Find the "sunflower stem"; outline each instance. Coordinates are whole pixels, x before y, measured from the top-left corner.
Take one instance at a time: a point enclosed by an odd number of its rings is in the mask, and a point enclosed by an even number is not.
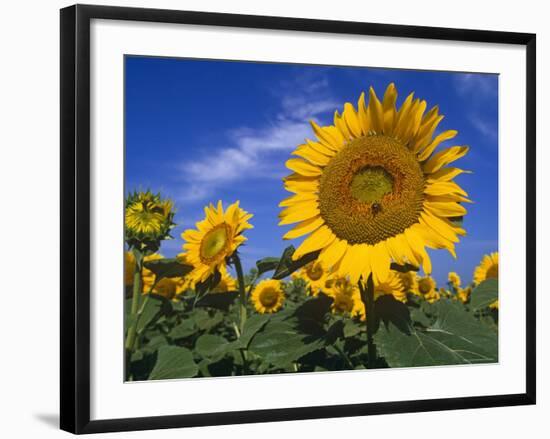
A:
[[[244,275],[240,258],[236,251],[233,256],[233,260],[238,280],[240,312],[239,329],[240,334],[242,335],[244,330],[244,326],[246,322],[247,318],[246,299],[246,293]]]
[[[134,252],[135,261],[133,285],[133,293],[130,313],[132,317],[132,324],[128,330],[125,346],[126,352],[126,379],[130,380],[130,373],[129,368],[131,356],[134,348],[137,331],[139,307],[142,288],[142,279],[141,272],[142,268],[143,256],[141,252],[136,251]]]
[[[361,296],[365,309],[366,321],[367,339],[368,361],[368,368],[376,368],[376,346],[374,342],[375,323],[376,321],[374,295],[374,281],[373,283],[372,272],[369,276],[365,286],[360,279],[359,285]]]

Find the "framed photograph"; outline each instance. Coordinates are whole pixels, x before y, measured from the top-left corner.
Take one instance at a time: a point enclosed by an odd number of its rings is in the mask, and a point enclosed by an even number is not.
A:
[[[535,404],[535,38],[533,34],[195,12],[78,5],[61,9],[61,428],[74,433],[87,433]]]

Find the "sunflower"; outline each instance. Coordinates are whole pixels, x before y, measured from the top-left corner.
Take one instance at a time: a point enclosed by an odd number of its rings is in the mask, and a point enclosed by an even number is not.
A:
[[[499,255],[497,251],[488,255],[484,255],[481,262],[476,268],[474,272],[473,279],[476,285],[488,279],[493,278],[498,279],[499,259]]]
[[[416,292],[417,295],[421,296],[430,303],[432,303],[440,299],[440,294],[437,290],[435,280],[430,276],[425,276],[418,279],[418,282]]]
[[[129,195],[126,201],[125,218],[125,235],[126,241],[130,247],[135,247],[141,250],[146,249],[156,251],[160,245],[160,241],[170,237],[169,232],[175,225],[173,222],[174,213],[172,201],[167,199],[161,199],[160,194],[154,194],[149,191],[144,192],[135,192]]]
[[[133,285],[134,279],[135,267],[136,261],[135,263],[135,258],[132,252],[125,252],[125,259],[124,263],[125,273],[125,286],[127,287]]]
[[[154,272],[148,269],[144,265],[142,269],[141,278],[142,276],[142,290],[143,294],[148,294],[155,283],[156,276],[155,276]],[[143,263],[156,260],[163,259],[163,256],[157,253],[156,253],[143,257]]]
[[[459,275],[455,272],[449,272],[448,275],[448,282],[456,289],[458,289],[461,285],[461,279]]]
[[[403,273],[399,273],[399,277],[404,290],[402,290],[405,294],[410,293],[416,294],[417,289],[418,279],[418,275],[414,271],[410,271]]]
[[[407,300],[407,295],[404,289],[403,284],[399,275],[394,271],[390,271],[389,274],[385,280],[381,282],[374,282],[374,300],[383,295],[391,295],[397,300],[405,303]]]
[[[245,230],[253,227],[247,221],[253,216],[240,208],[238,201],[231,205],[224,211],[221,200],[216,207],[211,204],[205,208],[205,219],[196,223],[197,230],[189,229],[183,232],[181,236],[186,241],[183,245],[184,251],[181,255],[186,257],[188,261],[194,268],[190,275],[194,282],[203,282],[213,273],[226,267],[226,259],[231,256],[246,239],[241,233]]]
[[[281,281],[272,279],[265,279],[257,284],[251,295],[251,302],[258,313],[264,314],[277,312],[283,305],[285,297]]]
[[[426,102],[409,95],[398,111],[396,106],[397,92],[394,85],[390,83],[381,102],[376,95],[374,89],[370,88],[368,105],[363,93],[359,99],[357,111],[351,103],[345,103],[342,116],[336,111],[333,125],[322,127],[311,121],[317,140],[307,140],[292,153],[296,157],[287,161],[286,166],[293,172],[284,179],[285,188],[294,194],[281,202],[280,225],[296,224],[283,238],[293,239],[308,235],[293,255],[294,260],[312,251],[320,251],[319,260],[322,264],[342,276],[348,275],[354,284],[362,275],[366,277],[372,272],[377,280],[384,281],[388,275],[391,261],[422,266],[425,273],[431,274],[431,261],[425,248],[446,249],[456,258],[455,245],[466,232],[453,222],[453,218],[465,216],[466,210],[460,203],[469,201],[464,190],[451,180],[465,171],[447,165],[468,153],[468,146],[455,146],[433,153],[440,143],[456,136],[457,131],[447,130],[434,137],[436,128],[443,117],[436,106],[425,113]]]
[[[467,303],[471,294],[472,288],[470,287],[464,288],[458,287],[457,290],[457,299],[463,303]]]
[[[346,277],[333,276],[327,280],[323,292],[328,296],[332,298],[331,311],[335,314],[346,315],[360,318],[363,321],[365,317],[365,310],[360,296],[360,292],[357,286],[349,281]]]
[[[309,293],[314,296],[317,296],[321,290],[325,287],[329,274],[323,267],[319,261],[312,261],[303,267],[298,271],[293,273],[292,276],[295,279],[300,279],[304,280],[308,288]]]
[[[215,288],[210,293],[221,293],[232,292],[237,291],[238,288],[236,280],[228,273],[226,269],[221,269],[221,278],[219,282]]]

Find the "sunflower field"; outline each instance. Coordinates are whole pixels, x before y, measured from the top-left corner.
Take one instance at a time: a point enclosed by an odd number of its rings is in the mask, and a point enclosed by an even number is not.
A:
[[[182,252],[172,259],[160,256],[160,246],[174,227],[174,202],[150,191],[137,191],[127,196],[125,218],[125,377],[131,381],[221,376],[487,363],[498,362],[498,252],[485,255],[467,283],[452,271],[446,284],[438,286],[432,276],[432,262],[426,249],[446,250],[456,258],[456,245],[466,233],[462,223],[469,197],[453,179],[466,171],[449,165],[469,152],[467,146],[452,146],[438,151],[440,144],[457,136],[453,129],[433,135],[443,117],[436,106],[427,111],[427,102],[409,95],[398,110],[396,87],[390,84],[381,100],[371,87],[367,100],[362,93],[356,107],[347,102],[341,115],[336,111],[333,125],[323,127],[311,122],[315,138],[297,147],[286,164],[291,173],[282,181],[290,196],[280,202],[280,225],[288,228],[280,239],[301,241],[298,246],[288,245],[281,255],[267,255],[251,267],[243,267],[239,250],[247,241],[246,231],[253,227],[253,214],[243,209],[238,201],[228,205],[219,201],[204,208],[204,219],[181,234]]]

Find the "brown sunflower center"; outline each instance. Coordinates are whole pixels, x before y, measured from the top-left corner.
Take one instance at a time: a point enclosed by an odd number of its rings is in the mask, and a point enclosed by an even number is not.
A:
[[[431,290],[432,289],[432,285],[429,279],[420,279],[418,285],[419,291],[424,295],[428,294]]]
[[[275,288],[267,287],[260,293],[259,298],[260,301],[264,307],[269,308],[273,307],[277,302],[278,301],[279,293]]]
[[[222,223],[217,225],[206,233],[201,242],[200,251],[201,260],[205,263],[209,263],[223,255],[224,257],[227,252],[230,243],[229,236],[231,231],[229,225],[225,223]]]
[[[405,146],[395,139],[384,135],[373,135],[355,139],[343,148],[324,169],[320,182],[319,195],[319,207],[321,215],[335,235],[351,244],[365,243],[372,245],[399,234],[418,221],[422,206],[425,181],[421,167],[414,154]]]
[[[487,271],[486,276],[487,279],[494,278],[498,278],[498,264],[492,264]]]

